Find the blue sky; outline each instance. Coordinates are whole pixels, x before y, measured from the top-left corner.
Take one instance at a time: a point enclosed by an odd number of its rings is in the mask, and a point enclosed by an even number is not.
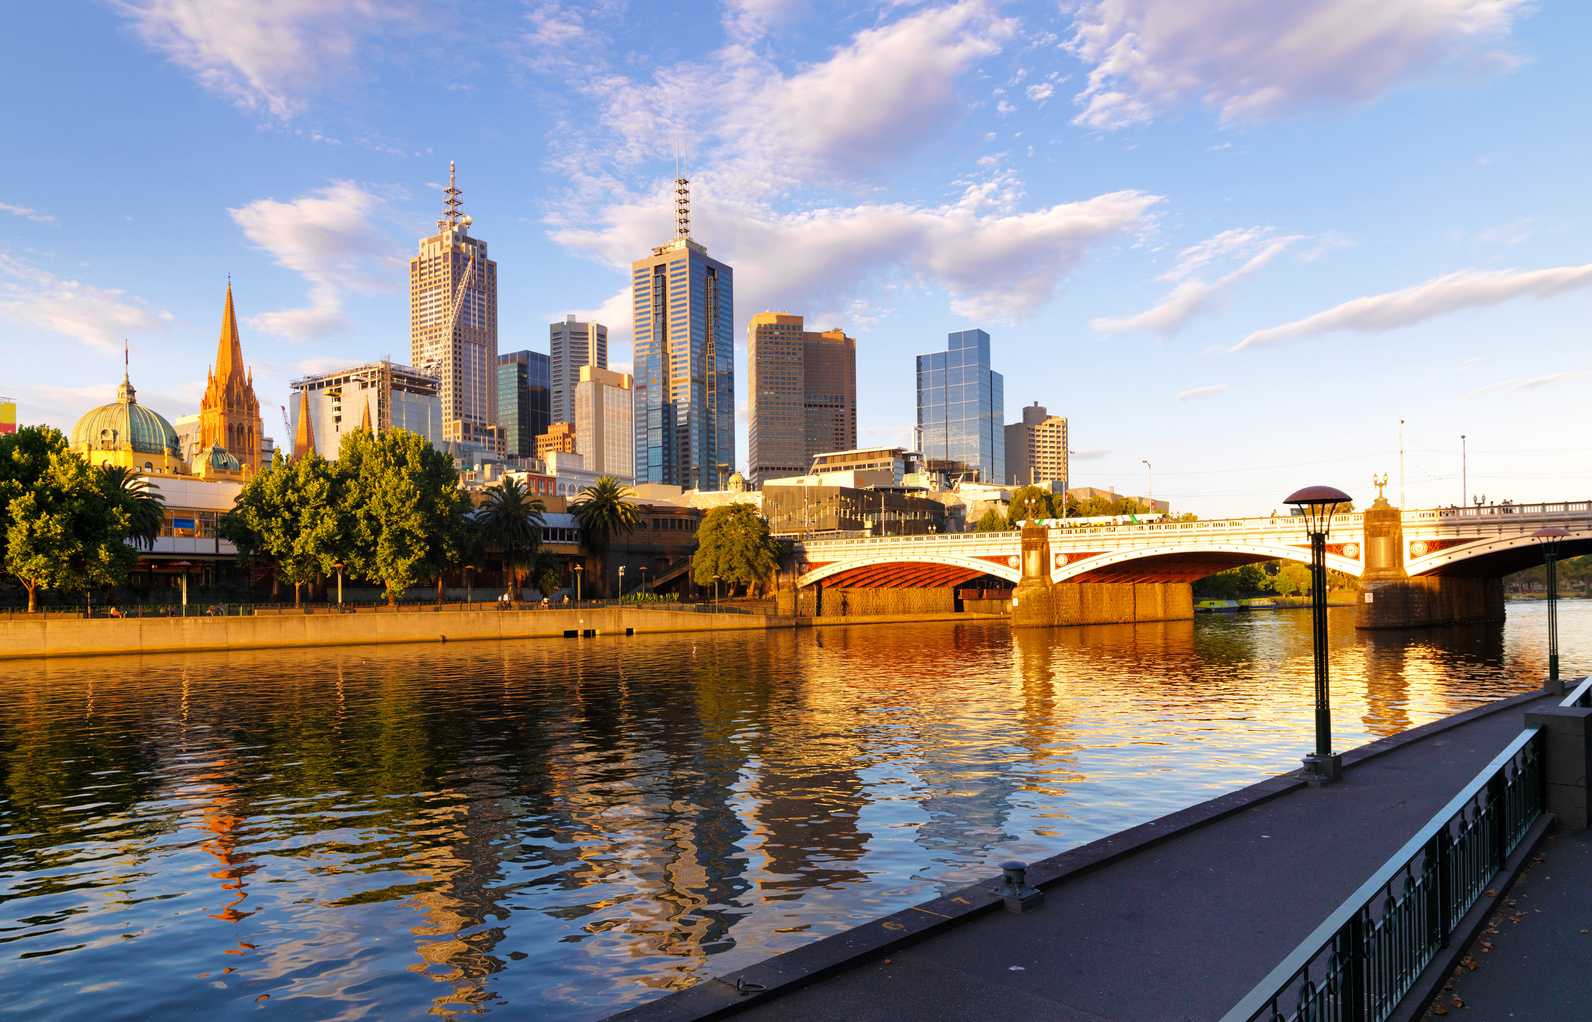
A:
[[[1267,513],[1298,485],[1328,482],[1368,501],[1371,473],[1388,471],[1397,500],[1399,419],[1404,419],[1406,506],[1460,501],[1460,434],[1468,435],[1470,493],[1526,501],[1592,497],[1586,398],[1592,378],[1592,245],[1588,245],[1592,7],[1518,0],[1142,0],[841,4],[778,0],[662,5],[343,0],[126,0],[21,6],[7,15],[15,47],[3,67],[7,155],[0,172],[0,392],[19,399],[21,419],[68,427],[82,411],[112,398],[127,337],[140,398],[170,418],[195,412],[215,345],[229,271],[269,431],[295,375],[407,351],[406,260],[438,214],[449,160],[457,161],[466,209],[500,265],[500,350],[547,347],[547,323],[573,311],[611,324],[611,361],[628,364],[627,263],[670,235],[675,139],[690,142],[695,238],[736,268],[738,339],[751,313],[784,309],[858,336],[861,442],[911,444],[914,356],[969,325],[989,330],[1012,421],[1033,400],[1070,419],[1075,483],[1143,493],[1150,461],[1155,495],[1203,516]]]

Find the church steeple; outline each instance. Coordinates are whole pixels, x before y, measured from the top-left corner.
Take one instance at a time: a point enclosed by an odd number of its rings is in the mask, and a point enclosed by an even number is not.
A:
[[[200,412],[200,436],[202,449],[212,448],[218,444],[244,467],[246,474],[251,475],[260,469],[263,425],[259,409],[259,403],[252,386],[252,376],[244,365],[231,286],[229,278],[216,362],[208,378]]]
[[[242,378],[244,372],[243,359],[234,306],[231,285],[229,278],[227,289],[223,321],[215,367],[215,373],[225,384],[235,372]]]
[[[306,456],[315,450],[315,443],[313,429],[307,397],[307,391],[301,391],[301,398],[298,421],[293,444],[293,459],[297,460]]]

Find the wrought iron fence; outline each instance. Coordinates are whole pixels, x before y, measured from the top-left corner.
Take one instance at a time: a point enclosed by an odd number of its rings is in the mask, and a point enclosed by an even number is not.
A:
[[[1472,907],[1543,810],[1542,744],[1537,729],[1527,729],[1226,1016],[1221,1022],[1380,1022],[1388,1018]]]

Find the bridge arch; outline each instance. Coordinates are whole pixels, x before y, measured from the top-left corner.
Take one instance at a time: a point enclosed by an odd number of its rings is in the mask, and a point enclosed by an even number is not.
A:
[[[1474,540],[1410,539],[1406,533],[1406,571],[1411,575],[1473,577],[1499,577],[1545,563],[1541,546],[1527,531],[1514,534],[1478,538]],[[1571,527],[1569,536],[1560,542],[1558,556],[1562,559],[1592,553],[1592,523]]]
[[[1014,583],[1021,580],[1021,567],[1008,564],[1006,559],[996,560],[912,550],[910,554],[900,553],[840,560],[816,567],[798,576],[796,585],[801,588],[819,583],[864,588],[955,586],[984,575],[989,575]]]
[[[1241,565],[1270,560],[1278,560],[1309,563],[1309,548],[1282,544],[1213,541],[1206,543],[1169,543],[1098,553],[1071,554],[1064,550],[1053,551],[1051,582],[1190,582]],[[1358,577],[1362,571],[1361,560],[1329,548],[1325,561],[1327,569]],[[1343,544],[1332,544],[1342,551]]]

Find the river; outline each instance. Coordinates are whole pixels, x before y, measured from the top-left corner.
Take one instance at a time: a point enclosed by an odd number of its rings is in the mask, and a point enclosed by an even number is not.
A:
[[[0,978],[6,1013],[30,1019],[216,1017],[252,1008],[306,1020],[478,1012],[582,1022],[994,874],[998,859],[1044,857],[1288,769],[1313,745],[1308,612],[1204,616],[1193,622],[1009,632],[1002,623],[888,625],[772,632],[0,662]],[[1340,751],[1541,683],[1546,661],[1544,604],[1512,603],[1505,624],[1393,633],[1356,633],[1350,608],[1331,611],[1333,723]],[[1567,677],[1592,667],[1592,602],[1566,601],[1559,614]]]

